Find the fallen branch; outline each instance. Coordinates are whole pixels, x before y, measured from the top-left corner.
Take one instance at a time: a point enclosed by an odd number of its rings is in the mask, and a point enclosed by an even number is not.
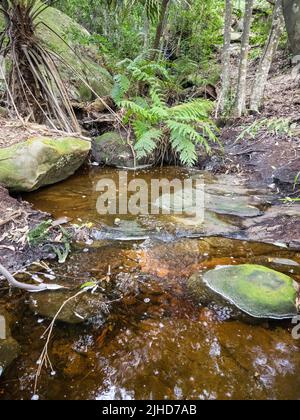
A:
[[[17,288],[28,291],[29,292],[40,292],[50,290],[57,290],[62,289],[65,287],[59,285],[43,283],[38,285],[33,285],[24,283],[17,281],[11,273],[4,267],[0,264],[0,273],[8,282],[11,287]]]

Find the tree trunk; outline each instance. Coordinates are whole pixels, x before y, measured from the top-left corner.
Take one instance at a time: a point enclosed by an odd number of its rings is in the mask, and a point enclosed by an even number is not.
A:
[[[232,11],[232,0],[226,0],[226,5],[224,27],[224,40],[222,58],[222,74],[221,78],[222,80],[222,84],[218,106],[216,112],[216,117],[224,112],[229,93],[230,87],[230,57],[231,35]]]
[[[263,97],[267,80],[274,55],[278,47],[279,41],[284,28],[284,22],[282,6],[282,0],[276,0],[274,8],[273,16],[272,27],[270,31],[269,37],[259,64],[252,92],[251,99],[250,107],[251,111],[258,112],[262,104]]]
[[[156,60],[155,59],[157,55],[161,40],[164,30],[166,22],[166,16],[170,0],[162,0],[162,2],[159,19],[158,25],[157,27],[155,40],[153,45],[153,49],[152,60]]]
[[[150,26],[150,22],[146,14],[145,18],[143,34],[144,36],[144,49],[147,50],[148,50],[149,46],[149,42]]]
[[[294,55],[300,55],[300,0],[283,0],[283,10],[286,23],[286,26],[292,51]]]
[[[245,113],[246,109],[246,98],[247,76],[248,59],[249,51],[249,44],[251,24],[252,15],[254,3],[254,0],[246,0],[246,5],[244,19],[244,26],[241,44],[241,52],[239,70],[238,83],[235,102],[233,111],[234,117],[239,118]]]

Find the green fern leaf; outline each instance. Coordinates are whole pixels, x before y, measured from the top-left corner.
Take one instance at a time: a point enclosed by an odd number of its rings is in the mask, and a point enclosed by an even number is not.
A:
[[[162,137],[163,133],[163,131],[159,129],[153,128],[143,134],[138,140],[135,146],[135,149],[137,153],[137,158],[142,158],[147,156],[151,154],[155,149],[157,145],[157,141]]]
[[[112,90],[111,95],[116,104],[119,105],[122,100],[123,100],[125,95],[128,91],[130,87],[130,81],[125,75],[119,74],[115,76],[114,81],[114,85]]]

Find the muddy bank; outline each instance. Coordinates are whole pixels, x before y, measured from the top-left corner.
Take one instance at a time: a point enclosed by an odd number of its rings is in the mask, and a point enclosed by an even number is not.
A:
[[[8,191],[0,186],[0,263],[13,273],[20,271],[29,266],[33,263],[42,260],[56,260],[63,257],[65,251],[65,259],[71,251],[71,245],[73,241],[86,242],[89,238],[88,228],[69,225],[67,218],[62,218],[55,220],[49,213],[34,209],[32,205],[25,201],[19,196],[14,197],[10,196]]]
[[[42,222],[50,218],[50,216],[40,211],[33,209],[28,203],[10,196],[7,190],[0,186],[0,245],[0,263],[10,270],[14,272],[36,260],[47,257],[49,253],[45,253],[42,247],[30,247],[27,241],[27,235],[29,231]]]

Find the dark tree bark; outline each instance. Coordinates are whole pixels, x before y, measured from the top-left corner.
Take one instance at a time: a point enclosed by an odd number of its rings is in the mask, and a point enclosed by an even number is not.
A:
[[[287,30],[292,51],[295,55],[300,54],[300,0],[283,0],[283,8],[286,25]]]
[[[158,26],[157,25],[155,40],[153,46],[153,51],[152,58],[154,61],[157,56],[158,51],[162,37],[164,32],[166,21],[166,17],[170,0],[162,0],[162,2],[159,19]]]

